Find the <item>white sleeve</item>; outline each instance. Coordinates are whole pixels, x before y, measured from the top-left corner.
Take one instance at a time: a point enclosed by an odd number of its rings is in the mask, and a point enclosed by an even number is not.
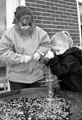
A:
[[[0,60],[4,62],[6,64],[16,64],[20,63],[21,55],[17,53],[13,50],[13,44],[12,40],[9,39],[8,36],[6,36],[5,32],[2,36],[2,37],[0,41]]]

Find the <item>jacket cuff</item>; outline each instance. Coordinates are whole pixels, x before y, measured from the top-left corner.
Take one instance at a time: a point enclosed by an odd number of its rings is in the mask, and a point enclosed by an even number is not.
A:
[[[47,65],[48,66],[52,66],[58,63],[59,60],[57,56],[55,56],[55,57],[48,60]]]

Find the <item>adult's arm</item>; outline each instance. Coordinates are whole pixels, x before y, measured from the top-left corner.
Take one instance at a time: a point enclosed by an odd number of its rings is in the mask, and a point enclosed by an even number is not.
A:
[[[19,54],[15,52],[14,46],[14,42],[13,42],[11,34],[8,36],[8,33],[11,33],[11,31],[5,31],[3,35],[2,36],[1,40],[0,41],[0,60],[4,62],[6,64],[19,64],[21,59],[22,58],[24,57]]]
[[[39,39],[40,43],[39,48],[38,47],[37,51],[41,56],[43,56],[48,52],[50,43],[50,39],[48,34],[43,30],[39,28],[39,37],[40,41]]]

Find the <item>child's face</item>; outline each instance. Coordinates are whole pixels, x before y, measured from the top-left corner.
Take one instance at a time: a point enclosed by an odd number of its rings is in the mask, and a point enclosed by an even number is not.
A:
[[[56,41],[55,45],[53,46],[52,47],[53,50],[56,54],[57,55],[63,54],[68,48],[68,45],[62,41],[58,40],[60,41]]]

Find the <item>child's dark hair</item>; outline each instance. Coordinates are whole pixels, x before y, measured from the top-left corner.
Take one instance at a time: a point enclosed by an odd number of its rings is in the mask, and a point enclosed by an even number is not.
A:
[[[16,8],[16,12],[14,13],[14,17],[13,24],[16,24],[18,21],[19,23],[19,21],[22,16],[26,16],[27,15],[31,16],[31,22],[33,22],[33,15],[31,11],[28,7],[24,6],[19,6]]]

